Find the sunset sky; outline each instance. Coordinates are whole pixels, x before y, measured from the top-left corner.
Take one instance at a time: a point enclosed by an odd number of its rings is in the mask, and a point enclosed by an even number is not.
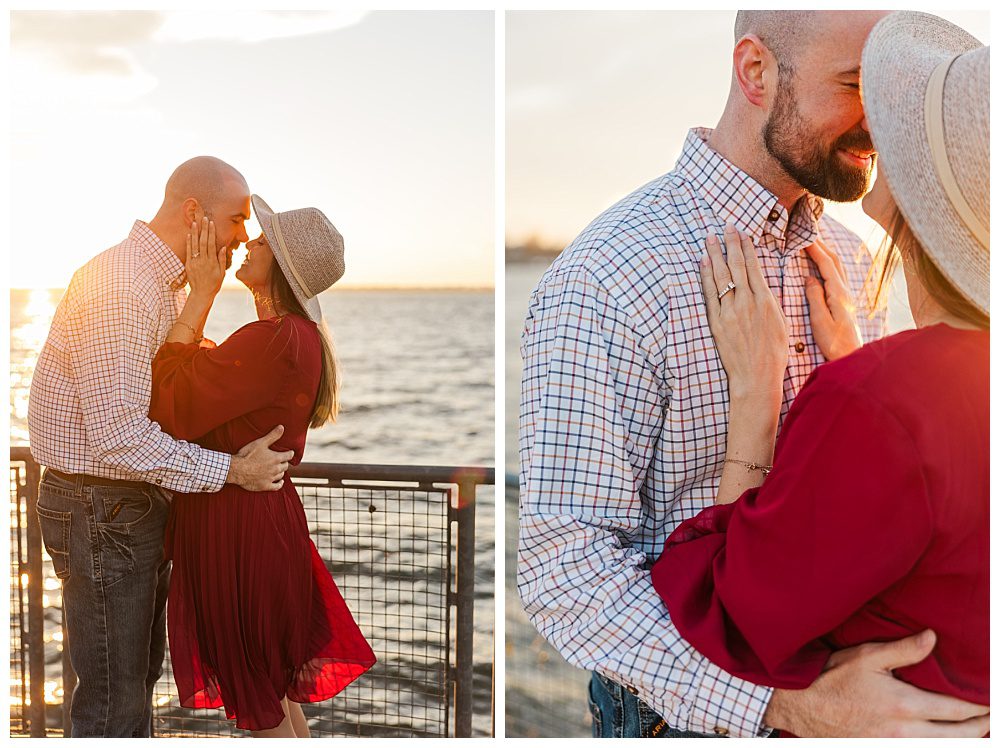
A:
[[[520,244],[533,237],[542,243],[562,248],[602,211],[638,187],[672,169],[690,127],[714,126],[721,114],[729,88],[735,11],[588,11],[510,12],[506,15],[506,235],[508,244]],[[986,11],[929,11],[963,27],[986,44],[990,44],[989,15]],[[859,206],[828,203],[828,212],[864,238],[881,235]]]
[[[197,154],[213,154],[235,165],[276,211],[314,205],[322,209],[345,236],[347,272],[343,286],[492,286],[494,259],[494,33],[492,12],[276,12],[243,10],[186,12],[15,12],[11,14],[10,85],[11,240],[15,259],[10,268],[10,287],[64,287],[74,270],[96,253],[124,239],[136,217],[149,220],[159,206],[165,181],[176,165]],[[253,220],[247,228],[253,237],[260,231]]]

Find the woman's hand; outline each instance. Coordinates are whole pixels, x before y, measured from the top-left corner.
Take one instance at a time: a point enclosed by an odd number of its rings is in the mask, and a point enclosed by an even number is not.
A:
[[[781,308],[764,279],[752,240],[739,235],[733,226],[727,225],[725,235],[727,257],[723,258],[718,238],[710,235],[707,239],[707,253],[701,261],[701,276],[710,327],[729,380],[730,397],[733,404],[752,404],[777,413],[780,408],[784,375],[788,361],[788,334]]]
[[[861,347],[862,343],[855,319],[855,309],[842,263],[838,255],[818,241],[805,249],[819,269],[823,281],[810,276],[806,280],[806,294],[810,308],[810,318],[814,340],[827,360],[833,360],[846,355]]]
[[[725,460],[715,500],[720,504],[733,502],[747,489],[761,485],[765,472],[748,466],[770,466],[782,400],[784,374],[787,367],[789,342],[785,321],[779,304],[764,279],[752,240],[741,236],[728,224],[725,233],[727,257],[723,258],[718,239],[710,235],[707,240],[707,254],[701,261],[701,277],[710,327],[729,380],[730,407]]]
[[[227,257],[225,248],[217,248],[214,223],[204,216],[199,227],[198,222],[192,222],[186,238],[186,257],[185,268],[192,296],[211,302],[220,290],[225,274]]]

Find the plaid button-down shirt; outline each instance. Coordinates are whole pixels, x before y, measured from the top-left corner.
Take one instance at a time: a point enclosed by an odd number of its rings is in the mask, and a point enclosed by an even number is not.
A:
[[[813,368],[824,360],[812,337],[803,283],[812,266],[804,250],[818,235],[842,257],[853,290],[860,296],[871,258],[858,237],[823,214],[823,201],[811,195],[799,201],[790,216],[770,192],[707,146],[708,129],[690,131],[675,170],[636,191],[603,213],[554,261],[533,292],[522,336],[523,371],[519,435],[521,495],[518,586],[524,608],[539,631],[574,665],[599,672],[631,689],[676,728],[751,737],[768,732],[762,718],[772,690],[734,678],[704,658],[680,637],[652,585],[649,570],[673,528],[714,502],[726,450],[729,387],[706,319],[698,266],[709,231],[721,236],[727,220],[754,240],[767,282],[780,300],[789,328],[790,361],[785,377],[782,416]],[[882,336],[885,318],[857,314],[864,340]]]
[[[175,254],[144,222],[136,221],[126,241],[98,255],[76,272],[56,310],[50,331],[37,363],[31,383],[28,418],[31,452],[40,464],[68,473],[84,473],[105,478],[145,481],[184,493],[217,491],[225,484],[231,456],[168,437],[148,416],[151,393],[151,363],[187,300],[183,284],[184,267]]]

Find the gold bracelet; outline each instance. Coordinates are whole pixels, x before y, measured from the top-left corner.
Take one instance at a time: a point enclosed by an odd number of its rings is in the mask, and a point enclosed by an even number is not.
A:
[[[199,336],[197,330],[190,325],[178,319],[174,324],[179,324],[185,326],[192,332],[194,339],[192,342],[199,343],[203,340],[203,336]]]
[[[726,458],[725,462],[733,463],[742,465],[747,468],[748,473],[759,469],[765,477],[770,473],[774,466],[770,465],[761,465],[751,462],[747,462],[735,459],[730,459]]]

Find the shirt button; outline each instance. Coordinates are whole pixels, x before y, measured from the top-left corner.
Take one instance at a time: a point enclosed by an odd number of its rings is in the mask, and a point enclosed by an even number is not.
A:
[[[162,480],[158,479],[154,482],[158,485],[162,485]]]
[[[794,348],[797,353],[802,353],[805,349],[805,345],[804,343],[800,341],[795,344]]]
[[[729,732],[728,729],[720,726],[717,726],[712,729],[717,735],[724,736],[728,736]]]
[[[627,684],[626,689],[629,693],[633,695],[637,695],[638,693],[638,689],[632,685],[628,685]]]
[[[772,209],[768,215],[768,220],[773,222],[779,220],[780,214],[776,209]]]

